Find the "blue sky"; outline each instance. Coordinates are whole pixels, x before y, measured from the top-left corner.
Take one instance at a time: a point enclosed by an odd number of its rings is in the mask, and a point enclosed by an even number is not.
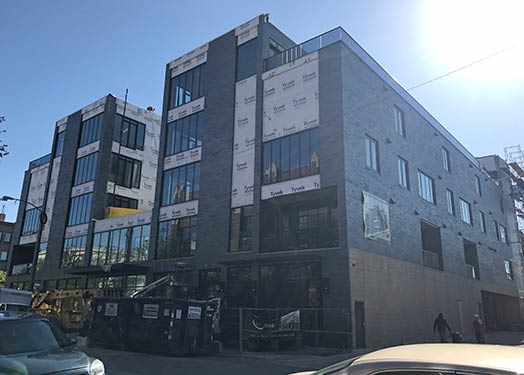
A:
[[[517,46],[489,60],[413,91],[413,95],[476,156],[497,153],[503,155],[505,146],[523,143],[524,81],[524,55],[521,43],[524,29],[518,18],[524,9],[518,1],[506,0],[493,1],[471,0],[325,0],[321,1],[255,0],[195,0],[187,2],[171,0],[84,0],[22,1],[3,1],[0,26],[0,115],[7,117],[6,130],[1,139],[8,143],[11,154],[0,161],[0,195],[19,196],[24,172],[29,161],[50,152],[55,121],[109,93],[122,97],[128,87],[130,101],[144,107],[153,105],[160,114],[166,63],[261,13],[269,13],[271,22],[299,43],[337,26],[342,26],[384,67],[405,87],[410,87],[510,46]],[[6,203],[7,218],[14,221],[17,207],[12,203]]]

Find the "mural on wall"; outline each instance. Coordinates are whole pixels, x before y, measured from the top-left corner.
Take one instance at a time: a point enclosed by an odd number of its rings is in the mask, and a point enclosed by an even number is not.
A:
[[[264,86],[263,95],[263,142],[268,141],[314,127],[319,126],[319,98],[318,63],[318,53],[314,52],[289,64],[285,65],[264,73],[262,77]]]
[[[234,131],[233,159],[232,180],[231,207],[234,208],[253,204],[254,198],[255,137],[256,121],[256,91],[257,77],[254,75],[236,83],[235,98]]]
[[[363,208],[364,234],[365,238],[380,242],[387,244],[391,244],[391,232],[389,220],[389,206],[388,202],[373,195],[363,191]]]

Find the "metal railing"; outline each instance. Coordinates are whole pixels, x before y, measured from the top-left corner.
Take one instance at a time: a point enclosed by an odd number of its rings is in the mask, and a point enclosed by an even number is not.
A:
[[[343,351],[350,351],[352,346],[351,317],[347,310],[343,309],[303,308],[288,308],[274,309],[237,307],[239,308],[222,308],[220,314],[221,340],[223,345],[239,349],[240,352],[255,350],[263,351],[299,350],[303,348],[327,349]]]
[[[270,70],[291,62],[301,57],[337,42],[342,41],[349,45],[351,37],[340,27],[336,28],[309,40],[266,59],[264,63],[265,70]]]

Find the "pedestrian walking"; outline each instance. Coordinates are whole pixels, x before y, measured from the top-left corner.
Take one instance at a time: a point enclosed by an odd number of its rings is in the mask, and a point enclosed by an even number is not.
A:
[[[439,313],[438,317],[435,319],[433,328],[434,334],[437,330],[438,331],[441,344],[442,343],[447,343],[446,334],[446,328],[449,332],[451,336],[452,332],[449,326],[447,322],[444,318],[442,313]]]
[[[473,326],[473,330],[475,334],[476,339],[478,344],[485,344],[485,338],[484,340],[485,330],[485,326],[483,321],[480,317],[478,313],[474,315]]]

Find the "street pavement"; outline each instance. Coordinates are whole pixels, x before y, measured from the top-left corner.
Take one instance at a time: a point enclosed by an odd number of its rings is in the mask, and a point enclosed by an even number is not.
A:
[[[107,375],[147,375],[151,374],[160,375],[167,374],[186,375],[241,375],[245,374],[252,375],[284,375],[296,372],[318,369],[345,359],[364,353],[366,351],[354,351],[350,353],[290,351],[282,352],[248,352],[241,355],[235,350],[226,350],[222,353],[210,356],[190,357],[174,357],[151,354],[119,351],[96,347],[83,348],[90,355],[100,359],[105,363]],[[498,332],[486,334],[486,342],[492,344],[518,345],[524,337],[524,332]]]

